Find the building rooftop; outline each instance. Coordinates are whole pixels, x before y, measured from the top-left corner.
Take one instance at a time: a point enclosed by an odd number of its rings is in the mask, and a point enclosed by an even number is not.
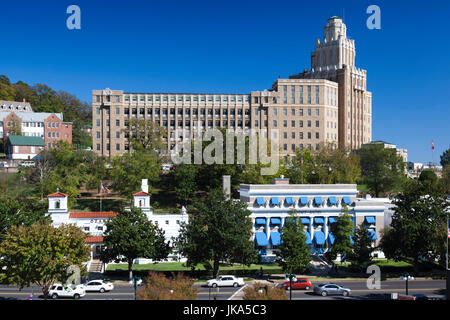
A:
[[[70,212],[69,217],[70,218],[104,218],[113,217],[117,216],[117,213],[110,211],[106,211],[108,212]]]
[[[8,136],[11,145],[16,146],[45,146],[44,140],[42,137],[24,136]]]

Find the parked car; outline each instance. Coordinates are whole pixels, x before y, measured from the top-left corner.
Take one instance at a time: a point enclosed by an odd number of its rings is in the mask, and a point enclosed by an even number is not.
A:
[[[94,291],[103,293],[108,291],[108,292],[114,289],[114,285],[111,282],[102,280],[93,280],[84,284],[85,290],[87,292]]]
[[[298,279],[294,281],[293,279],[292,284],[292,289],[304,289],[308,290],[313,287],[312,283],[306,278],[298,278]],[[286,281],[285,283],[284,281],[283,287],[287,290],[289,290],[291,285],[291,283],[290,281]]]
[[[230,286],[237,287],[241,286],[245,284],[243,278],[238,278],[234,276],[230,275],[223,275],[215,279],[211,279],[206,282],[206,286],[209,287],[217,287]]]
[[[79,285],[72,287],[71,285],[55,284],[50,288],[49,295],[52,299],[63,298],[71,298],[78,299],[85,296],[86,294],[85,290],[83,285]]]
[[[1,162],[0,163],[0,167],[5,167],[5,168],[9,167],[7,162],[5,161]]]
[[[338,295],[349,296],[351,293],[351,289],[344,287],[334,283],[323,283],[313,287],[315,288],[313,290],[315,294],[316,294],[324,296],[331,295]]]

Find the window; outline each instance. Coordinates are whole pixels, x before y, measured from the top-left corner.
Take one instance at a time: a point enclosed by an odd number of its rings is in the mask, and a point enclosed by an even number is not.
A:
[[[311,120],[308,120],[307,123],[307,127],[311,127]]]
[[[97,144],[97,149],[99,152],[100,148],[100,144]],[[50,144],[49,142],[49,146],[50,148]]]
[[[295,125],[295,120],[291,120],[291,127],[293,127],[294,129]]]
[[[315,125],[318,129],[319,125],[319,120],[316,120],[315,123]]]
[[[120,132],[118,131],[116,131],[116,138],[120,138]]]
[[[303,139],[303,132],[299,132],[299,139]]]
[[[303,122],[301,119],[299,122],[299,127],[303,127]]]
[[[291,86],[291,104],[295,104],[295,86]]]
[[[119,151],[120,149],[120,144],[116,144],[116,150]]]
[[[291,110],[291,115],[294,116],[295,116],[295,110],[293,107]]]
[[[100,121],[98,118],[96,121],[96,126],[100,127]]]
[[[116,126],[119,127],[120,125],[120,120],[116,120]]]
[[[277,128],[277,120],[273,120],[273,127],[276,128]]]
[[[273,115],[276,116],[277,116],[277,110],[275,107],[273,110]]]
[[[303,104],[303,86],[300,86],[299,89],[300,102],[298,103]]]
[[[295,132],[291,132],[291,138],[294,139],[295,139]]]
[[[307,104],[311,104],[311,86],[307,86],[307,92],[308,90],[307,94],[308,94],[307,100]]]
[[[287,127],[287,120],[283,120],[283,127]]]
[[[319,116],[320,114],[320,113],[319,109],[316,109],[316,116]]]
[[[96,102],[99,103],[100,101],[100,97],[98,94],[96,97]]]
[[[96,135],[97,139],[100,139],[100,132],[98,131],[97,130]]]
[[[283,138],[286,139],[287,139],[287,132],[283,132]]]
[[[283,86],[283,103],[286,104],[287,104],[287,86]]]
[[[311,139],[311,132],[308,132],[307,137],[309,139]]]
[[[319,104],[319,86],[314,87],[316,88],[315,92],[316,104]]]
[[[311,116],[312,112],[311,114],[311,109],[308,109],[308,116]]]
[[[319,139],[319,132],[316,132],[316,139]]]
[[[96,114],[99,115],[100,113],[100,108],[96,108]]]

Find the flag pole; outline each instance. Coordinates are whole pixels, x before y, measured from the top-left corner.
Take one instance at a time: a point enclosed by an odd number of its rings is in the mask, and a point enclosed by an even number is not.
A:
[[[100,181],[100,212],[102,212],[102,181]]]

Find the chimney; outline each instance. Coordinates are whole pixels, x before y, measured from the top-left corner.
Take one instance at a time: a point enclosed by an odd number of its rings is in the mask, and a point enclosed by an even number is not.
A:
[[[230,199],[231,191],[231,176],[229,175],[224,175],[223,178],[223,192],[225,195],[226,199]]]
[[[273,184],[277,185],[282,184],[289,184],[289,178],[284,178],[284,175],[280,175],[280,178],[276,178],[273,180]]]
[[[141,190],[143,192],[149,193],[148,192],[148,179],[142,179]]]

